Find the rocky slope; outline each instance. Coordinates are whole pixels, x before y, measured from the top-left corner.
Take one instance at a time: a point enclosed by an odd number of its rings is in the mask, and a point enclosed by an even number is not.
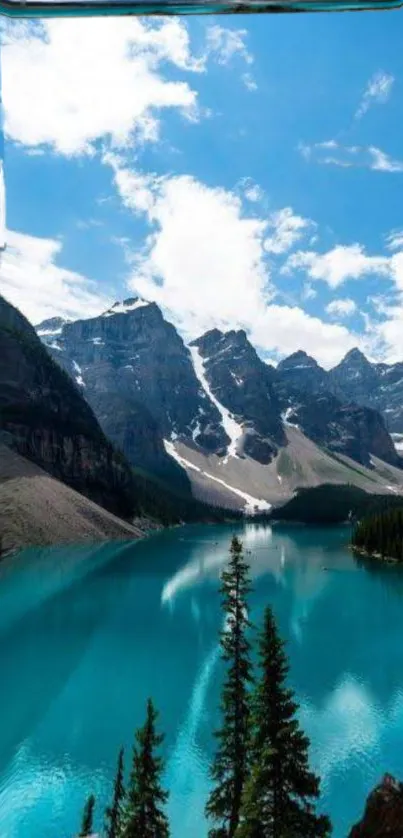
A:
[[[382,781],[371,793],[368,797],[363,818],[351,831],[348,838],[403,838],[403,784],[394,779],[391,775],[385,775]]]
[[[54,478],[34,464],[6,446],[0,444],[0,529],[2,550],[18,549],[33,545],[45,545],[88,542],[98,542],[111,539],[131,540],[140,537],[143,533],[138,527],[132,526]]]

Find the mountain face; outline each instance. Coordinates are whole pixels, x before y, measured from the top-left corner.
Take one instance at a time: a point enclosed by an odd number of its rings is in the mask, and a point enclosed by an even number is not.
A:
[[[172,481],[183,489],[188,487],[185,473],[165,451],[163,439],[181,436],[197,441],[208,451],[223,453],[228,440],[217,408],[207,397],[195,374],[190,354],[174,327],[164,319],[156,303],[149,304],[137,298],[131,298],[115,305],[101,316],[64,325],[61,334],[49,345],[53,356],[72,377],[95,412],[104,431],[113,442],[121,447],[130,462],[162,478]],[[44,324],[37,328],[42,332]]]
[[[343,403],[352,403],[372,409],[382,414],[387,430],[394,435],[395,440],[403,436],[403,362],[390,365],[382,363],[371,363],[360,350],[356,348],[349,351],[339,364],[327,372],[317,365],[315,361],[304,353],[295,353],[281,362],[277,368],[283,380],[287,379],[289,385],[294,385],[299,391],[304,390],[314,393],[331,393]]]
[[[338,365],[329,372],[329,377],[332,385],[337,385],[343,393],[345,397],[359,404],[365,405],[381,412],[384,418],[389,431],[402,434],[403,430],[403,362],[390,365],[383,363],[374,364],[369,362],[359,349],[352,349],[342,360]]]
[[[348,352],[341,362],[329,372],[329,379],[331,383],[339,387],[347,399],[362,404],[370,406],[374,406],[373,399],[373,391],[378,389],[379,383],[379,375],[375,366],[370,363],[361,351],[356,348]]]
[[[0,297],[0,434],[2,442],[42,468],[47,472],[108,509],[122,516],[130,516],[133,506],[132,481],[130,468],[105,437],[91,409],[69,377],[55,364],[30,324],[20,312]]]
[[[290,432],[293,427],[327,453],[347,457],[372,469],[373,456],[399,468],[401,463],[381,415],[364,400],[365,385],[370,388],[370,376],[387,376],[383,370],[374,369],[358,351],[350,352],[338,370],[327,372],[302,350],[281,361],[276,370],[261,360],[243,330],[224,332],[214,328],[186,347],[173,325],[166,321],[157,305],[135,297],[116,304],[99,317],[68,323],[47,321],[37,327],[55,359],[70,375],[94,411],[106,435],[120,447],[131,463],[183,487],[186,480],[183,468],[192,479],[198,471],[201,482],[210,481],[226,486],[227,470],[231,480],[251,469],[261,487],[260,466],[269,466],[289,445]],[[360,370],[361,404],[354,399],[350,383],[358,380]],[[295,451],[291,459],[295,466]]]
[[[273,386],[275,371],[261,360],[247,338],[246,333],[242,330],[223,333],[216,329],[209,332],[191,344],[196,370],[198,357],[202,365],[206,384],[212,398],[216,399],[232,416],[235,421],[234,431],[236,436],[236,422],[240,428],[239,436],[244,435],[238,450],[262,464],[269,463],[280,447],[286,444],[284,428],[281,418],[279,402]]]
[[[325,370],[321,368],[314,358],[310,356],[304,351],[300,350],[287,357],[278,364],[277,370],[286,391],[290,389],[307,390],[313,393],[318,393],[329,390],[329,384],[328,375]]]

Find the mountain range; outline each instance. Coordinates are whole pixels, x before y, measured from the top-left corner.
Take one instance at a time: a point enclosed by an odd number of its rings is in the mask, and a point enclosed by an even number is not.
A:
[[[248,511],[264,510],[291,497],[297,487],[331,483],[351,483],[372,492],[403,492],[403,462],[398,449],[403,433],[403,364],[373,364],[357,349],[350,351],[334,369],[327,371],[301,349],[272,367],[259,356],[243,330],[210,330],[187,346],[174,326],[166,320],[157,304],[135,297],[118,302],[100,316],[69,322],[56,318],[42,322],[35,329],[52,357],[75,384],[75,389],[91,408],[106,438],[122,451],[127,461],[178,491],[189,491],[200,500]]]
[[[124,417],[123,445],[132,452],[138,449],[143,453],[143,462],[149,460],[150,469],[135,468],[122,451],[108,438],[80,386],[54,359],[25,317],[0,296],[0,542],[0,548],[90,539],[139,537],[145,528],[159,524],[170,524],[188,520],[213,520],[219,513],[202,505],[192,498],[191,485],[186,473],[167,453],[151,416],[140,404],[129,411],[124,394],[109,392],[104,400],[109,412],[113,410],[118,437],[120,416]],[[152,471],[153,457],[166,478],[165,482]],[[147,432],[141,439],[142,427]]]

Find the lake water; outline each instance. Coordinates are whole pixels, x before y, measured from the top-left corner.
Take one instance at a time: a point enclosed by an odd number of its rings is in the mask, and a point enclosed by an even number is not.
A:
[[[97,795],[99,819],[110,793],[118,748],[124,743],[129,755],[134,729],[143,721],[146,698],[152,695],[159,709],[161,725],[165,733],[166,782],[171,791],[169,809],[173,838],[204,838],[208,834],[202,813],[209,786],[209,758],[213,748],[212,731],[216,725],[221,669],[217,639],[222,622],[217,591],[219,573],[225,561],[232,531],[229,527],[192,527],[165,532],[138,544],[28,551],[0,565],[0,661],[1,683],[0,743],[0,836],[6,838],[71,838],[77,833],[84,799],[92,791]],[[403,778],[403,575],[394,569],[358,567],[346,548],[347,529],[271,528],[250,525],[241,531],[251,564],[254,587],[251,603],[251,618],[258,622],[267,603],[273,606],[291,661],[290,679],[300,702],[302,723],[312,742],[312,763],[322,778],[322,808],[332,816],[335,838],[345,838],[353,822],[361,815],[366,794],[386,770]]]

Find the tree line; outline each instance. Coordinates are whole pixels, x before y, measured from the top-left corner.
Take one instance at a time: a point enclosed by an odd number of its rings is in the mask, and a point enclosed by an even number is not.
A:
[[[364,518],[356,524],[352,536],[352,546],[369,554],[378,554],[383,558],[392,558],[398,561],[403,561],[403,507],[395,509],[387,509],[374,515]]]
[[[251,589],[249,568],[244,559],[242,543],[235,535],[231,543],[229,563],[221,578],[221,591],[224,625],[220,639],[225,674],[221,698],[221,725],[215,734],[217,745],[211,768],[212,789],[207,802],[205,812],[210,823],[209,838],[326,838],[332,833],[329,818],[315,810],[320,795],[319,780],[309,767],[309,741],[301,729],[297,716],[298,706],[287,683],[289,667],[271,608],[267,606],[258,636],[257,672],[252,665],[248,608],[248,595]],[[105,813],[105,838],[169,838],[170,831],[166,808],[169,793],[163,786],[162,778],[164,766],[159,751],[164,736],[157,731],[158,714],[152,702],[148,700],[145,724],[136,733],[130,776],[126,787],[124,777],[124,751],[119,753],[112,799]],[[84,808],[80,837],[92,834],[95,799],[91,794]]]

